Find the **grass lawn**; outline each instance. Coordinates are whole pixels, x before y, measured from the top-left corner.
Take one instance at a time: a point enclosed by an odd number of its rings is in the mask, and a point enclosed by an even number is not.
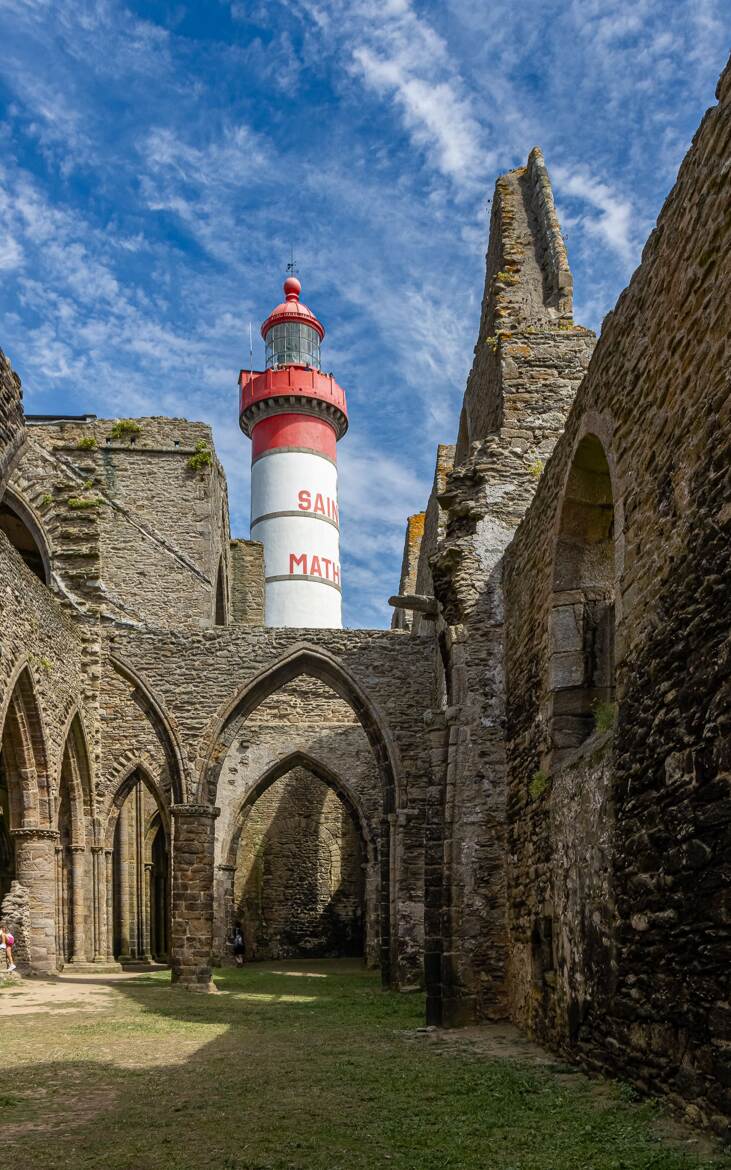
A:
[[[473,1030],[467,1037],[418,1033],[424,1007],[420,996],[383,993],[375,976],[354,963],[287,963],[216,973],[223,995],[197,996],[169,988],[167,972],[105,984],[51,983],[53,1002],[34,1001],[36,983],[1,990],[3,1069],[0,1085],[0,1123],[5,1164],[19,1170],[101,1167],[111,1170],[356,1170],[387,1167],[393,1170],[687,1170],[710,1166],[731,1170],[731,1160],[668,1144],[651,1105],[631,1103],[621,1088],[591,1081],[561,1065],[490,1055]]]

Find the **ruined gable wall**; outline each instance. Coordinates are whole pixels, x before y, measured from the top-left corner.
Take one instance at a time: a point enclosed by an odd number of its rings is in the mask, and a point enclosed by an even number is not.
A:
[[[706,114],[643,254],[641,265],[607,322],[561,439],[507,556],[507,708],[509,747],[509,838],[510,998],[513,1017],[535,1035],[675,1101],[723,1130],[730,1111],[727,982],[729,965],[728,836],[729,819],[728,658],[731,424],[729,415],[731,236],[728,159],[731,152],[731,68],[726,69],[718,88],[719,104]],[[553,549],[560,502],[573,453],[583,432],[598,434],[609,457],[615,501],[617,717],[613,733],[593,736],[559,771],[554,768],[546,721]],[[530,935],[552,918],[553,953],[535,980]],[[542,767],[550,783],[531,800],[530,781]]]
[[[68,582],[74,593],[98,590],[96,600],[106,613],[123,621],[148,621],[160,625],[187,623],[213,624],[218,567],[222,558],[228,594],[230,578],[228,516],[225,476],[213,452],[210,427],[177,419],[135,419],[141,430],[114,435],[114,419],[33,426],[32,433],[36,454],[25,457],[24,477],[36,493],[45,485],[41,498],[49,512],[56,508],[75,523],[97,524],[97,574],[88,573],[89,565],[82,567],[81,580]],[[199,445],[212,454],[211,464],[194,470],[187,465]],[[53,550],[60,563],[65,551],[63,531]],[[59,584],[63,588],[68,571],[58,570]]]
[[[454,465],[437,499],[445,518],[442,536],[428,560],[441,618],[436,627],[445,673],[445,695],[440,708],[432,713],[430,731],[435,761],[441,759],[443,780],[439,806],[430,810],[429,870],[440,888],[428,891],[427,933],[434,951],[428,955],[429,1012],[432,1020],[454,1023],[505,1015],[505,784],[502,556],[534,495],[543,463],[553,448],[590,355],[594,335],[572,322],[570,275],[541,152],[533,150],[527,165],[498,179],[493,205],[483,312],[473,366],[468,382]]]
[[[408,517],[407,522],[398,594],[411,594],[415,592],[417,572],[425,521],[425,513],[421,512]],[[396,607],[392,618],[391,629],[411,629],[412,623],[412,612]]]
[[[18,375],[14,372],[6,355],[0,349],[0,496],[2,495],[9,470],[25,437],[25,432],[21,384]]]

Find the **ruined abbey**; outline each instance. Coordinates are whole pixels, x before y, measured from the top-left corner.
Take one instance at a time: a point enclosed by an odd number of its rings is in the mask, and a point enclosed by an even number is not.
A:
[[[383,582],[395,610],[391,630],[266,626],[262,544],[230,536],[226,484],[207,425],[180,419],[24,416],[19,378],[0,353],[0,899],[21,975],[169,962],[174,985],[207,991],[240,923],[247,957],[361,955],[394,990],[426,988],[427,1022],[445,1026],[505,1018],[563,1056],[665,1097],[688,1117],[726,1133],[731,1109],[730,933],[731,729],[729,650],[731,494],[731,71],[728,66],[643,253],[641,264],[597,338],[573,319],[572,278],[541,150],[495,185],[480,326],[456,441],[437,450],[433,489],[424,512],[408,519],[401,582]]]

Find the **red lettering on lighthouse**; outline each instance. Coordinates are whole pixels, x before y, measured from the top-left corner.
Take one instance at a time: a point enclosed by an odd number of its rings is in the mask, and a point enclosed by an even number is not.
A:
[[[330,567],[332,563],[332,560],[328,558],[322,557],[322,562],[325,566],[325,578],[329,580],[330,578]]]
[[[336,585],[340,585],[340,566],[333,564],[333,581]]]
[[[311,495],[309,491],[305,489],[299,491],[298,496],[298,506],[300,510],[307,511],[311,509]]]
[[[323,497],[323,495],[319,493],[316,493],[313,509],[316,514],[320,514],[325,515],[325,507]]]
[[[322,576],[322,572],[320,558],[316,555],[311,558],[309,575],[314,576]]]
[[[289,571],[290,575],[294,575],[296,566],[301,566],[302,572],[303,574],[307,575],[307,554],[301,554],[297,556],[293,553],[289,553]]]

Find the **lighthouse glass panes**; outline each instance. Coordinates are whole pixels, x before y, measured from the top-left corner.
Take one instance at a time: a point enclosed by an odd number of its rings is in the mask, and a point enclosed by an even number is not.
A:
[[[308,325],[290,322],[272,326],[266,335],[266,368],[295,364],[307,366],[320,370],[320,341],[318,333]]]

